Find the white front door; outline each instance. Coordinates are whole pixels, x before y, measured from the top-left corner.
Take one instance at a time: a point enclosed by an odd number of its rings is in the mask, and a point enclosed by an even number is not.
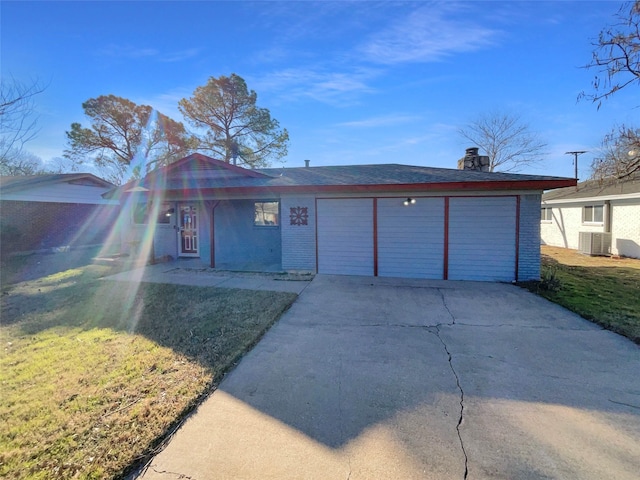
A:
[[[194,204],[180,204],[178,213],[179,229],[178,234],[179,252],[179,256],[188,256],[195,257],[199,256],[199,238],[198,234],[199,222],[199,215],[198,206]]]

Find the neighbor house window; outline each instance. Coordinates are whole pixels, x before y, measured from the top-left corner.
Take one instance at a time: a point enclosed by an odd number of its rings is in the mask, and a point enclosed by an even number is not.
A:
[[[583,223],[603,223],[603,213],[604,209],[603,205],[592,205],[588,206],[583,206]]]
[[[133,224],[148,224],[150,216],[153,214],[153,202],[140,202],[133,205]],[[157,224],[169,224],[173,210],[171,204],[167,202],[163,202],[159,204],[159,209],[157,213]]]
[[[541,210],[541,221],[544,222],[551,222],[552,220],[552,208],[550,207],[542,207]]]
[[[254,226],[279,226],[279,202],[275,201],[271,201],[269,202],[254,202]]]

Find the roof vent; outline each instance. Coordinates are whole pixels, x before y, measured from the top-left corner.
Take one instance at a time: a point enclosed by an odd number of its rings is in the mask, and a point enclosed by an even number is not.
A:
[[[304,159],[305,165],[305,166],[307,169],[310,165],[310,160],[306,159],[305,161]]]

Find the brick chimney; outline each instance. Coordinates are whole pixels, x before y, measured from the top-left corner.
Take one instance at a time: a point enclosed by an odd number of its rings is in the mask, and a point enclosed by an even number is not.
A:
[[[490,162],[488,156],[482,156],[478,155],[479,149],[476,147],[471,147],[466,149],[465,155],[462,159],[458,160],[457,168],[461,170],[473,170],[485,172],[490,172]]]

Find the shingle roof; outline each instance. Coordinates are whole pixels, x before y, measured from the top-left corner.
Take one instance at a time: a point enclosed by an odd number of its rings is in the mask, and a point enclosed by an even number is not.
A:
[[[486,172],[405,165],[401,164],[377,164],[373,165],[361,165],[289,168],[285,169],[259,169],[259,171],[278,178],[283,181],[282,176],[300,185],[342,185],[419,184],[461,182],[513,181],[535,180],[540,181],[553,179],[561,181],[561,177],[527,175],[493,172]]]
[[[625,180],[610,179],[594,180],[579,183],[574,187],[566,187],[543,193],[542,201],[559,201],[564,200],[568,201],[581,199],[613,196],[628,195],[640,196],[640,174]]]
[[[310,192],[327,190],[372,189],[378,190],[407,188],[411,189],[432,187],[457,189],[478,187],[486,190],[494,184],[496,188],[528,188],[541,190],[572,185],[575,181],[569,178],[507,173],[498,173],[392,164],[280,168],[244,169],[198,155],[188,157],[160,170],[152,172],[141,180],[130,182],[120,187],[119,192],[147,190],[224,190],[281,191],[304,190]]]
[[[7,176],[0,176],[0,189],[5,192],[23,190],[27,188],[49,184],[75,182],[84,180],[88,180],[93,183],[106,188],[113,187],[113,184],[92,174],[86,173],[74,173],[72,174],[53,174],[31,175]]]

